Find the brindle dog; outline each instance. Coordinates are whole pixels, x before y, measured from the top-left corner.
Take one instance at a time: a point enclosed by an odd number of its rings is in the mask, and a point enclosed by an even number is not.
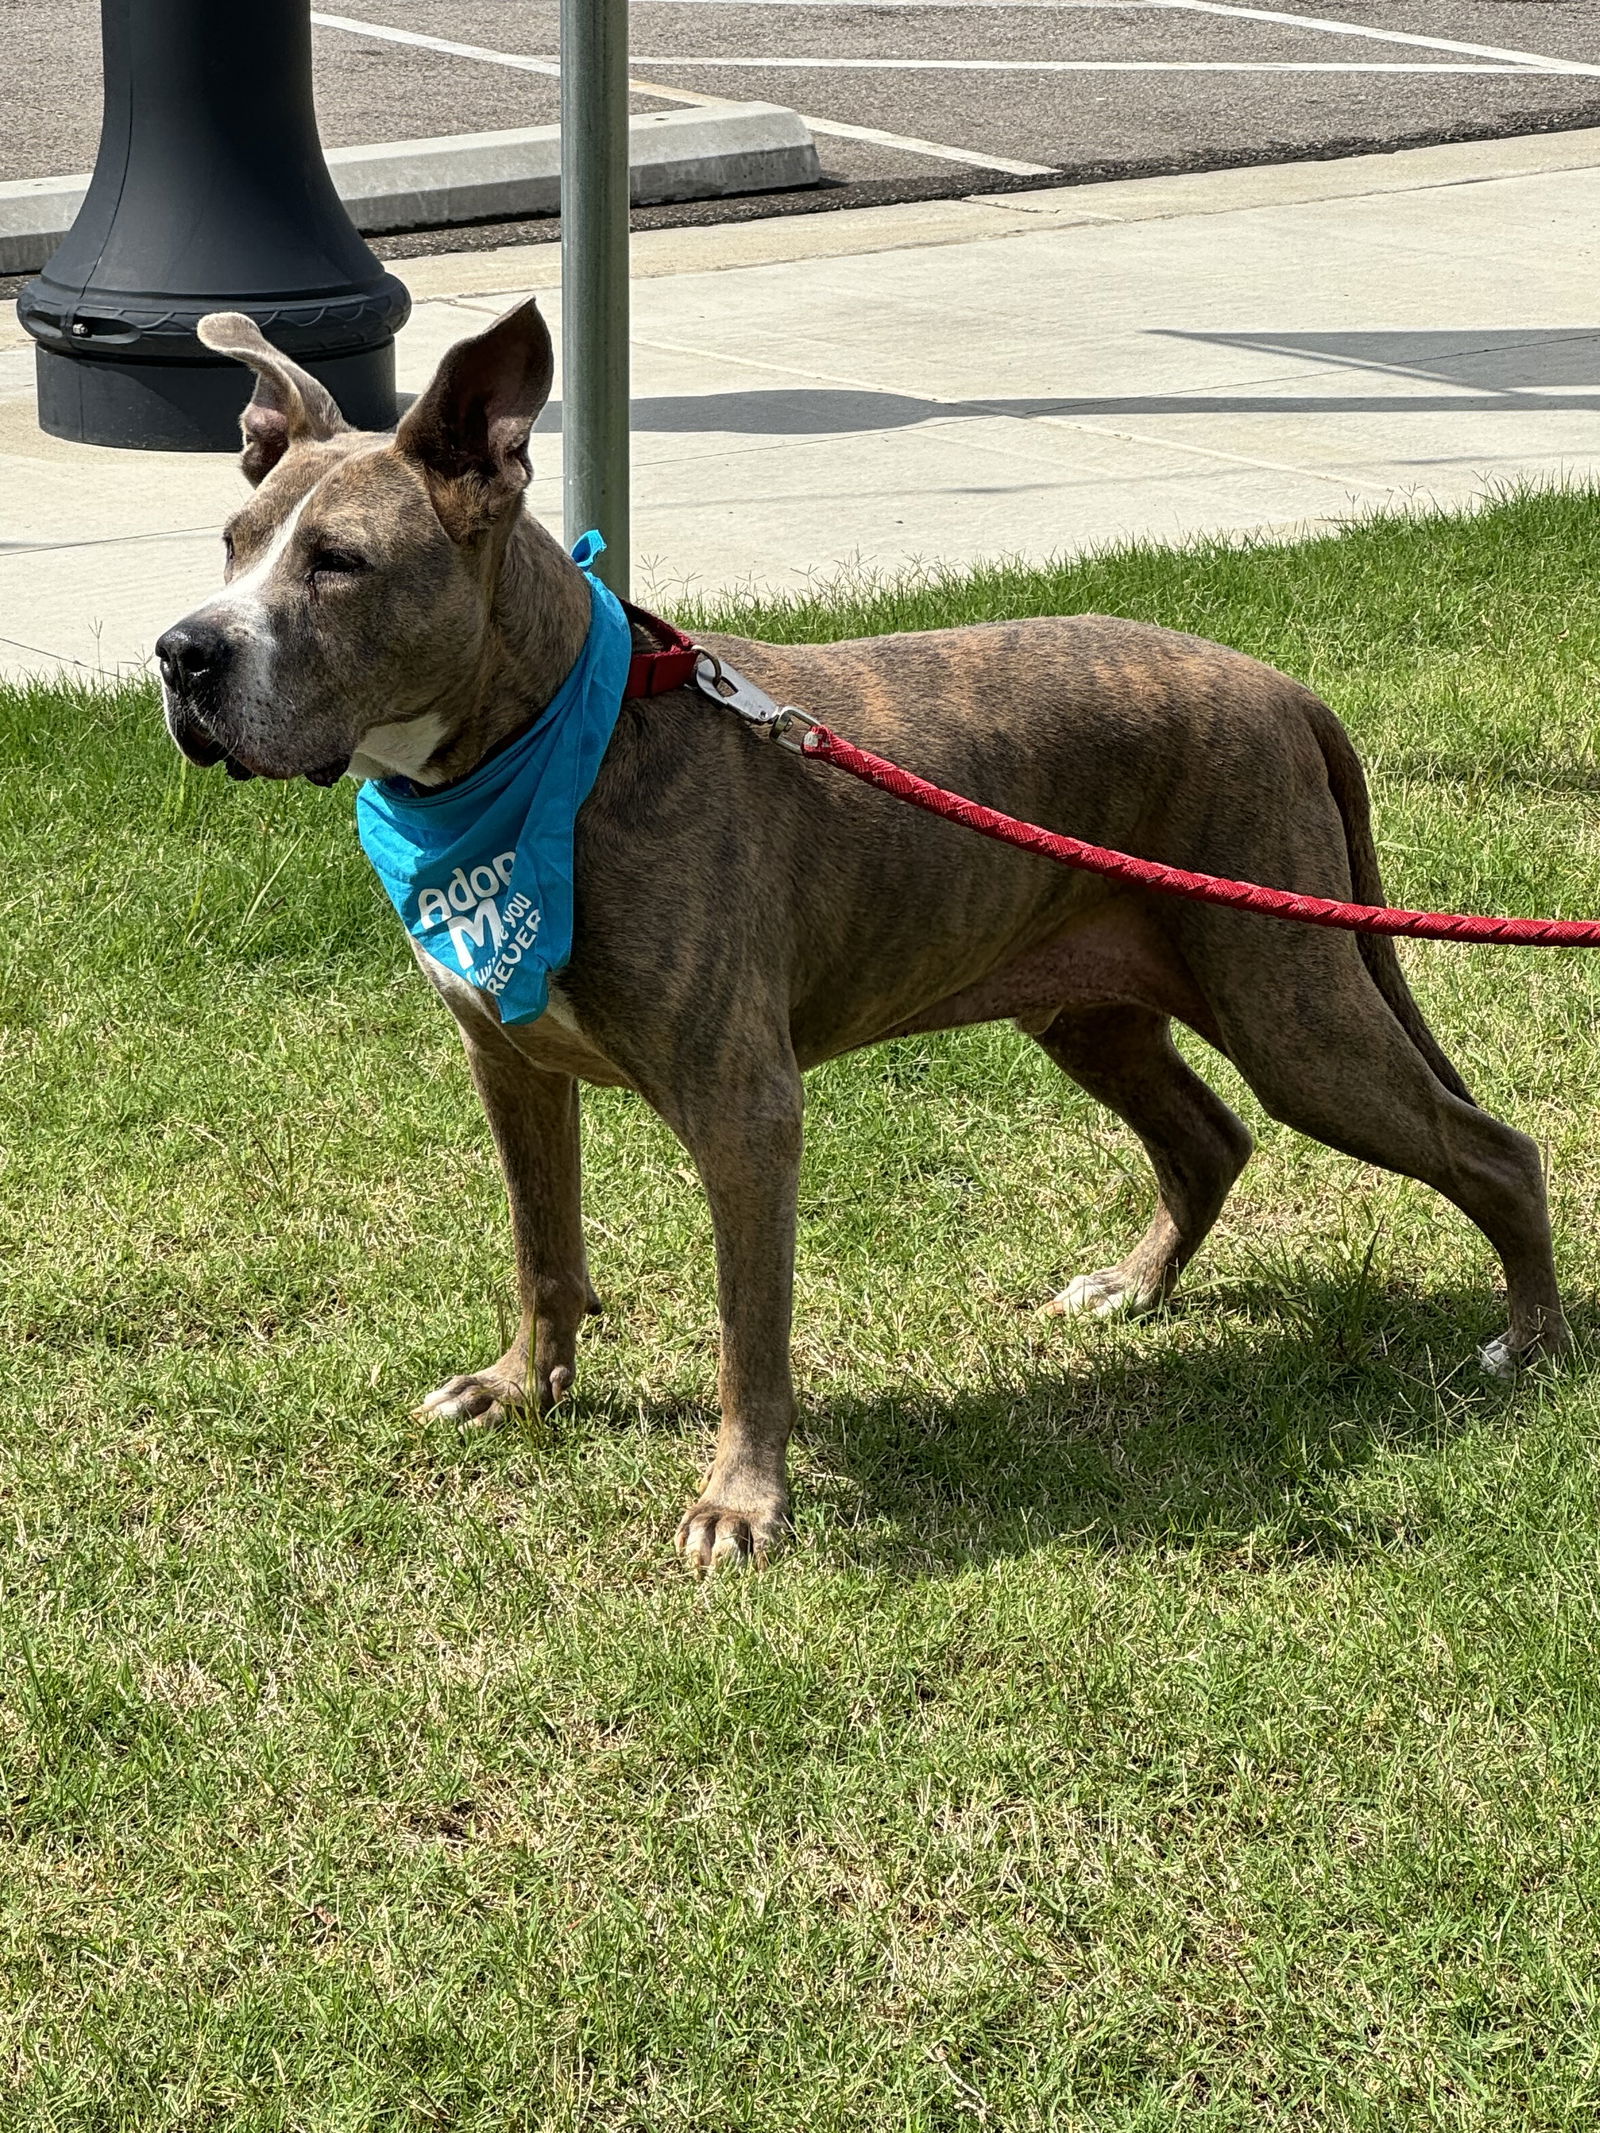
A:
[[[577,830],[574,953],[543,1018],[508,1030],[488,998],[422,955],[425,972],[457,1018],[507,1178],[522,1317],[507,1353],[431,1394],[427,1412],[489,1418],[569,1392],[583,1316],[596,1308],[580,1224],[578,1081],[636,1089],[680,1137],[700,1170],[715,1226],[721,1329],[721,1427],[706,1487],[678,1526],[677,1548],[695,1570],[768,1552],[787,1524],[786,1449],[794,1413],[788,1338],[805,1069],[867,1043],[1008,1017],[1141,1138],[1159,1188],[1152,1225],[1118,1265],[1077,1277],[1052,1305],[1061,1313],[1144,1309],[1167,1297],[1213,1223],[1252,1146],[1246,1127],[1180,1057],[1169,1032],[1175,1017],[1235,1063],[1271,1115],[1358,1158],[1429,1182],[1479,1225],[1504,1262],[1511,1325],[1482,1358],[1499,1371],[1564,1343],[1541,1166],[1533,1143],[1477,1106],[1422,1019],[1390,945],[1131,891],[1007,850],[773,746],[694,693],[627,703]],[[585,579],[523,507],[529,433],[553,379],[549,334],[531,302],[452,350],[392,436],[352,432],[325,390],[236,314],[212,316],[202,336],[255,370],[242,466],[256,490],[226,528],[226,587],[166,634],[158,645],[171,735],[190,760],[272,778],[394,775],[444,785],[537,718],[581,651],[590,608]],[[1374,904],[1383,900],[1361,767],[1340,722],[1307,688],[1235,652],[1151,626],[1088,615],[799,647],[709,640],[762,688],[946,785],[1025,818],[1182,866]]]

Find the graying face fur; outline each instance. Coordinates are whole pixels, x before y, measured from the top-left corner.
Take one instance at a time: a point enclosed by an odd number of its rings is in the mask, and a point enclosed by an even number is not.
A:
[[[350,431],[323,387],[265,342],[251,322],[231,313],[203,321],[201,337],[257,369],[256,393],[243,415],[244,469],[256,490],[226,526],[224,587],[164,634],[157,645],[169,733],[196,764],[225,763],[232,774],[331,783],[341,774],[401,773],[424,781],[470,711],[470,678],[479,673],[505,539],[527,477],[525,436],[547,393],[551,366],[547,333],[531,305],[452,354],[393,437]]]

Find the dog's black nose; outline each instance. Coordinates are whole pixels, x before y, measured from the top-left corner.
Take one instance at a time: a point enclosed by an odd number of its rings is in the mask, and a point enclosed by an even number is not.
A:
[[[217,680],[231,660],[233,647],[218,624],[198,618],[190,618],[175,625],[162,635],[155,647],[163,678],[170,690],[181,691]]]

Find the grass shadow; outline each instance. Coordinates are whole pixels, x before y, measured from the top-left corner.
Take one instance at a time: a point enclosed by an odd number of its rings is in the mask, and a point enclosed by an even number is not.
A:
[[[1387,780],[1454,786],[1473,792],[1491,783],[1496,790],[1511,788],[1541,795],[1566,794],[1591,796],[1600,791],[1600,763],[1554,760],[1534,766],[1481,753],[1476,756],[1423,748],[1416,750],[1394,749],[1383,754],[1383,775]]]
[[[1094,1551],[1196,1551],[1261,1561],[1358,1555],[1416,1541],[1427,1527],[1414,1504],[1362,1502],[1350,1483],[1386,1453],[1423,1453],[1500,1414],[1510,1418],[1550,1379],[1534,1372],[1509,1385],[1482,1372],[1476,1352],[1504,1323],[1490,1298],[1375,1285],[1353,1300],[1348,1285],[1311,1285],[1292,1297],[1265,1281],[1214,1288],[1142,1325],[1091,1325],[1074,1334],[1074,1367],[953,1392],[922,1388],[817,1403],[808,1418],[801,1490],[824,1510],[833,1548],[862,1566],[902,1575],[954,1575],[1067,1537]],[[1575,1350],[1563,1373],[1584,1373],[1600,1355],[1600,1314],[1587,1298],[1574,1311]]]

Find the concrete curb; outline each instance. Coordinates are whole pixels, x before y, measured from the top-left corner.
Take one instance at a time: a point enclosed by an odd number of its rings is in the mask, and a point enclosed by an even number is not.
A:
[[[358,229],[366,234],[557,214],[559,206],[559,128],[548,126],[335,149],[326,157],[337,188]],[[799,114],[782,106],[748,103],[635,116],[630,121],[630,191],[635,206],[802,187],[819,181],[821,172],[813,139]],[[73,221],[89,183],[87,175],[0,182],[0,274],[31,273],[42,267]]]

